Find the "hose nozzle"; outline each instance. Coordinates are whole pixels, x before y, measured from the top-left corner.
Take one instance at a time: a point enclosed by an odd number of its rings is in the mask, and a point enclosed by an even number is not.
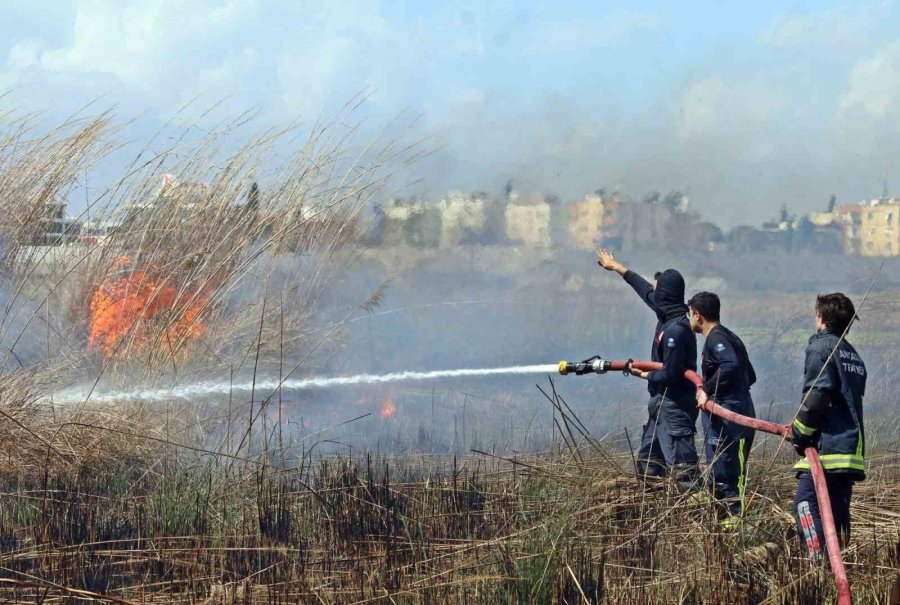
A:
[[[604,360],[599,356],[595,356],[591,358],[580,362],[559,361],[559,373],[562,375],[567,375],[571,373],[578,375],[583,375],[589,373],[593,373],[602,374],[607,372],[610,368],[610,362]]]

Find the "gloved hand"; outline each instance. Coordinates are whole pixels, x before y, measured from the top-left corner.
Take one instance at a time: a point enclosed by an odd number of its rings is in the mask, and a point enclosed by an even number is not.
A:
[[[805,449],[809,447],[816,448],[818,443],[818,433],[808,436],[801,433],[796,427],[792,427],[792,431],[791,442],[796,452],[801,456],[805,456]]]

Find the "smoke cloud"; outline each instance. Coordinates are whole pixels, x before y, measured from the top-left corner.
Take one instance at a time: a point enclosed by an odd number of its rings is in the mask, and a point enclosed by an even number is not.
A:
[[[895,142],[898,134],[898,9],[890,3],[860,3],[800,14],[772,12],[768,7],[693,6],[674,12],[608,5],[518,3],[515,7],[464,2],[448,6],[423,5],[403,12],[377,0],[321,9],[287,4],[262,10],[253,2],[237,0],[223,7],[206,2],[75,2],[71,10],[35,10],[34,3],[11,3],[11,17],[0,29],[6,61],[0,72],[0,88],[14,91],[2,100],[3,107],[43,107],[54,98],[54,111],[64,115],[100,97],[127,115],[144,114],[133,135],[144,141],[167,120],[188,120],[179,110],[193,103],[197,115],[213,105],[229,116],[253,108],[263,120],[279,123],[299,117],[308,123],[330,113],[362,90],[370,96],[359,116],[363,129],[373,133],[398,114],[421,115],[418,134],[431,136],[432,156],[396,182],[398,190],[435,196],[449,189],[500,191],[511,177],[520,191],[575,198],[601,187],[618,188],[638,196],[649,190],[683,190],[707,217],[725,227],[767,220],[785,203],[796,213],[823,208],[832,193],[843,203],[881,194],[884,183],[896,182]],[[199,129],[215,127],[215,111],[196,123]]]

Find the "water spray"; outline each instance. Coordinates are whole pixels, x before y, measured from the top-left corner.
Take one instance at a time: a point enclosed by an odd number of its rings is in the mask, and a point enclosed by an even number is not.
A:
[[[525,374],[552,374],[558,371],[558,365],[532,365],[495,368],[445,370],[426,372],[411,371],[383,374],[363,374],[340,377],[320,377],[304,379],[260,379],[236,383],[227,381],[205,381],[172,387],[111,391],[80,389],[65,390],[52,396],[55,404],[71,404],[84,402],[107,403],[136,401],[149,402],[169,401],[175,399],[193,399],[233,393],[271,392],[280,388],[284,391],[294,391],[358,385],[430,380],[448,378]]]
[[[822,520],[830,566],[833,572],[838,592],[838,605],[852,605],[852,598],[834,520],[824,472],[817,450],[810,446],[804,452],[809,464]],[[687,370],[684,375],[696,388],[697,406],[732,423],[790,439],[791,427],[775,423],[745,416],[719,406],[703,390],[703,380],[695,371]],[[609,371],[622,371],[626,373],[632,368],[644,371],[654,371],[663,368],[663,363],[633,360],[623,361],[609,361],[596,356],[581,362],[559,361],[558,370],[561,375],[575,374],[580,375],[592,373],[603,374]]]

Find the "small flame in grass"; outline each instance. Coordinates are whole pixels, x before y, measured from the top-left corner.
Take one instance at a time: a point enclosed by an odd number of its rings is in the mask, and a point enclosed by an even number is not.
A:
[[[381,418],[387,419],[391,418],[395,415],[396,411],[396,403],[391,399],[389,398],[384,400],[381,407],[380,414]]]

